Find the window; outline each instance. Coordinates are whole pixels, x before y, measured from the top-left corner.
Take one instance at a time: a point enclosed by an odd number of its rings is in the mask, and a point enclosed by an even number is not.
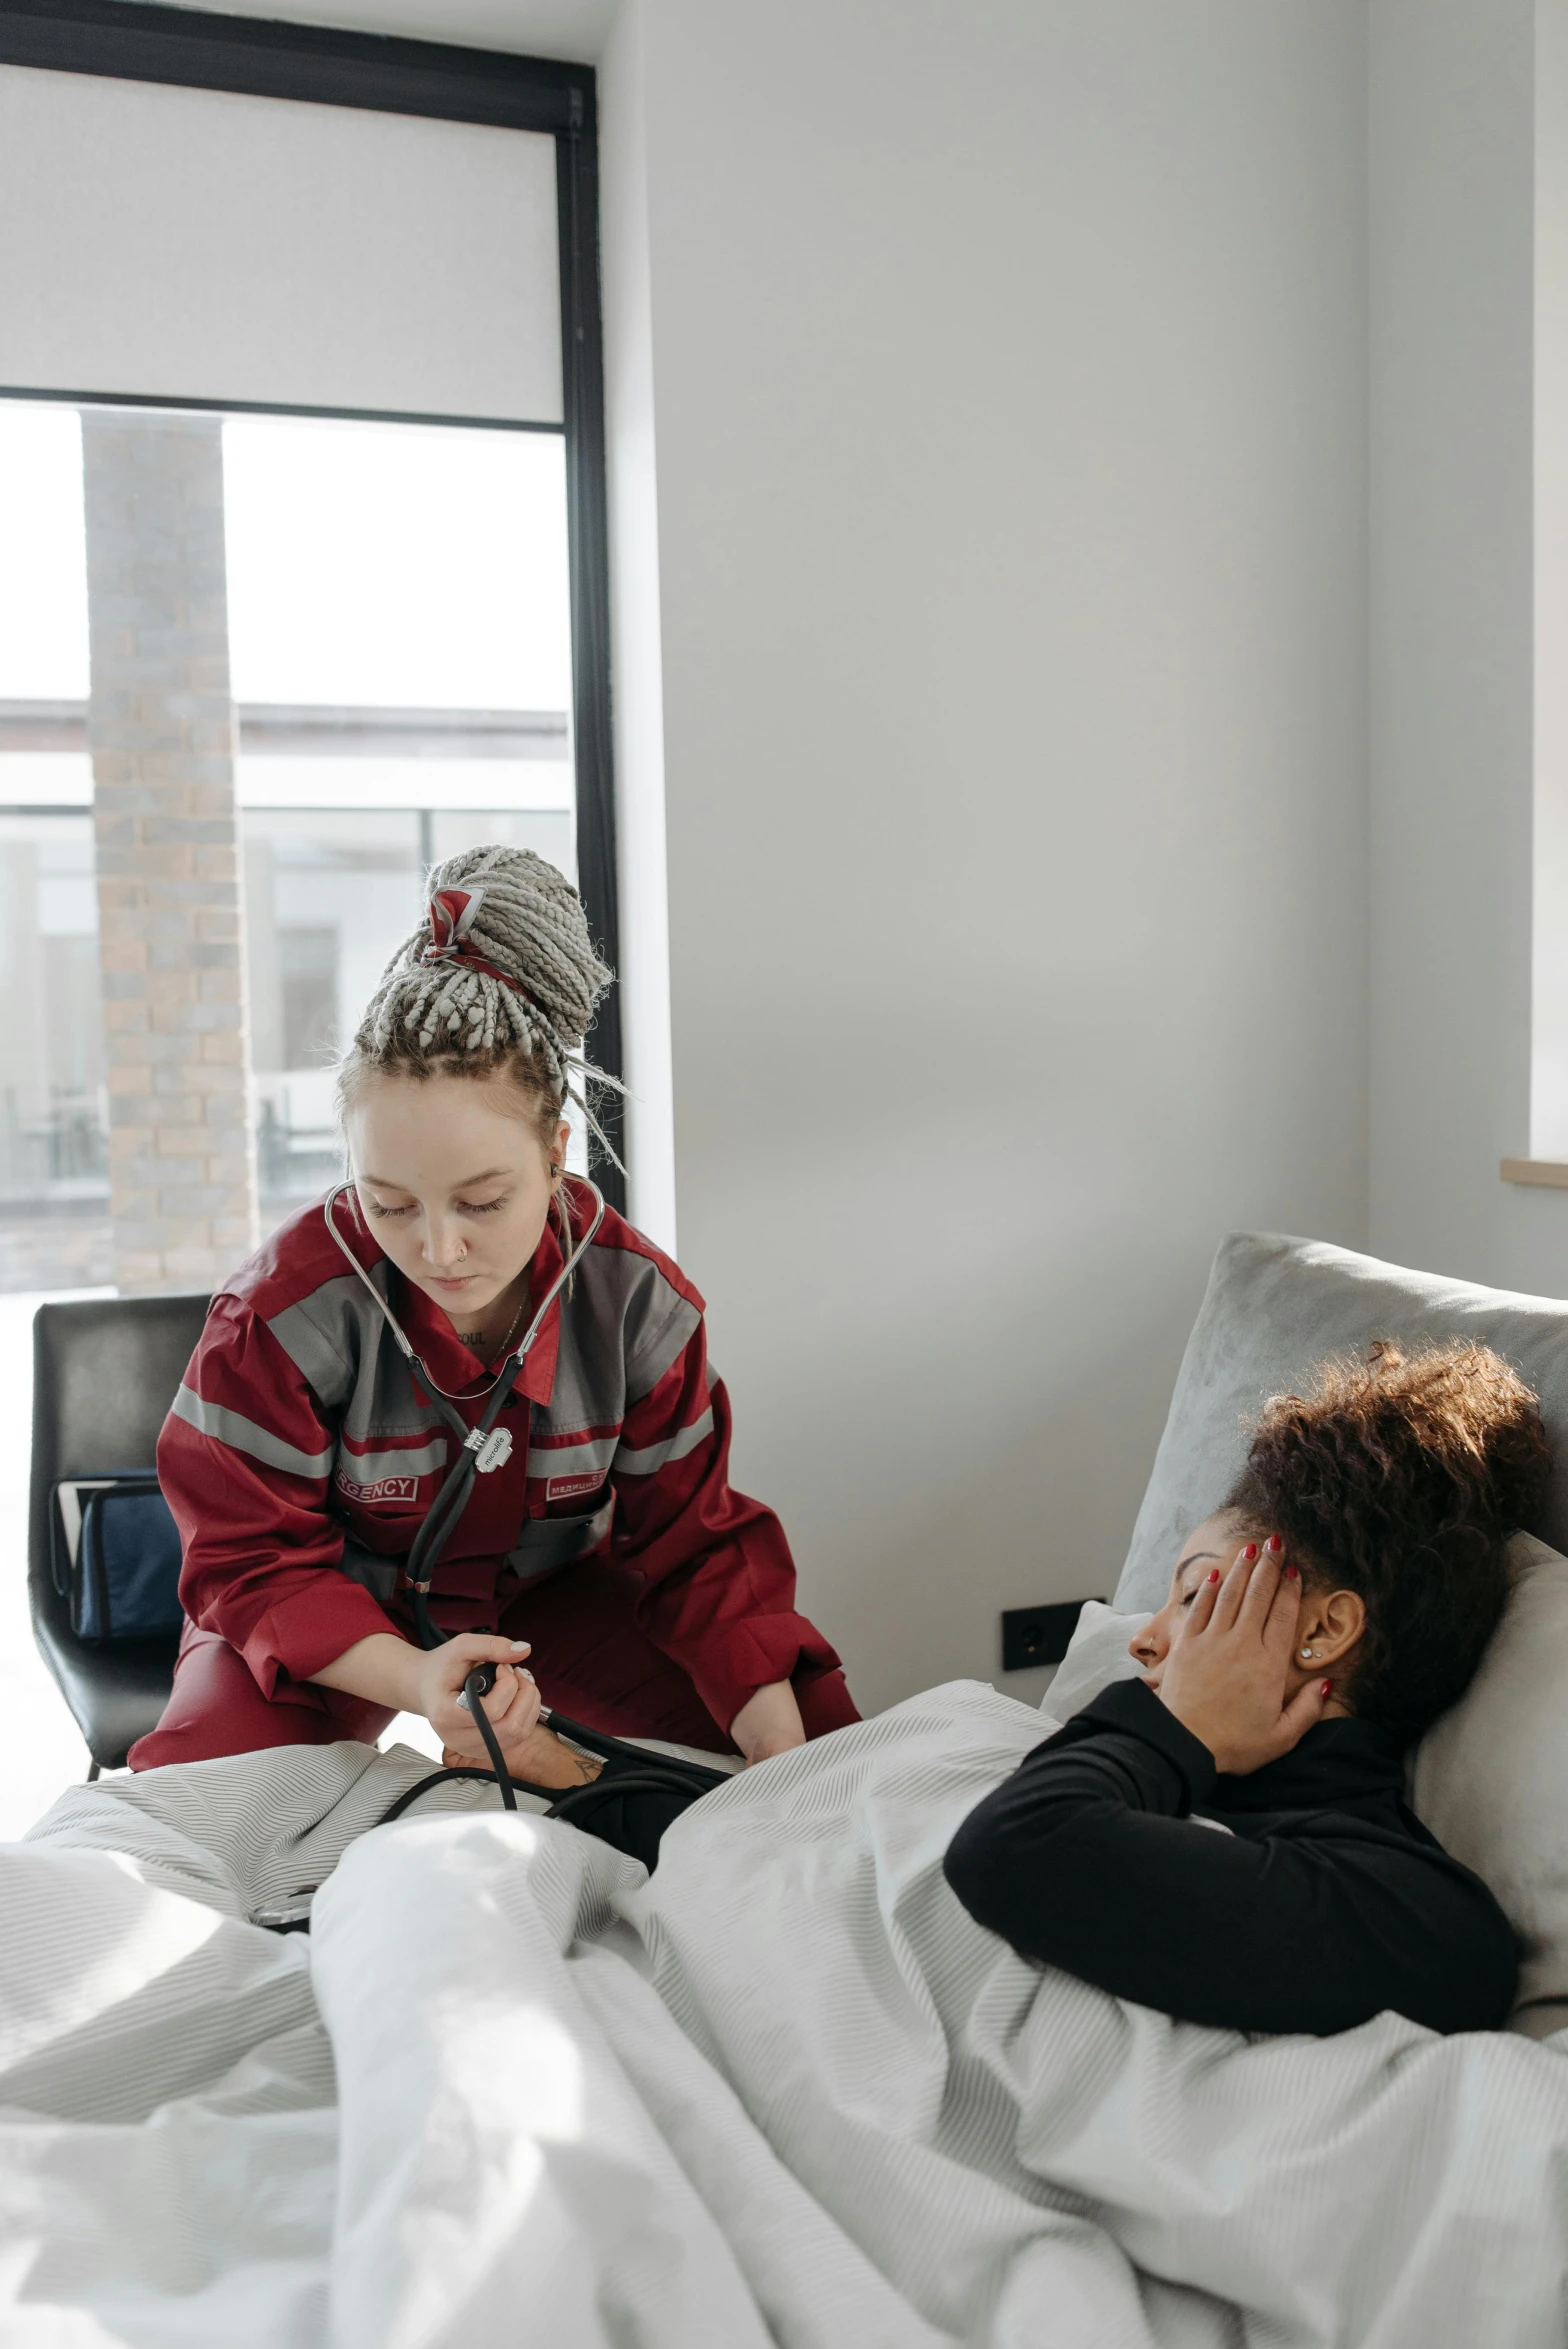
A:
[[[261,1230],[321,1189],[338,1168],[329,1069],[386,960],[422,913],[424,872],[458,850],[496,839],[533,848],[576,878],[569,579],[563,453],[558,435],[238,415],[209,426],[196,416],[195,448],[221,493],[222,582],[207,581],[213,642],[226,661],[236,726],[232,789],[238,843],[250,1114]],[[87,673],[93,618],[83,509],[81,416],[76,410],[0,401],[0,482],[4,482],[7,670],[0,717],[0,1279],[25,1288],[111,1277],[113,1197],[101,997],[116,1002],[113,973],[100,974]],[[161,444],[187,438],[177,411],[88,409],[90,439],[106,424],[107,466],[136,477],[161,467]]]
[[[215,1281],[338,1168],[329,1066],[393,947],[422,916],[424,872],[461,847],[499,839],[535,848],[578,881],[608,959],[615,960],[591,78],[586,70],[184,12],[177,25],[71,23],[69,5],[29,24],[27,65],[9,65],[0,17],[0,218],[27,219],[28,238],[0,237],[7,377],[0,391],[0,1287],[192,1287]],[[612,1000],[591,1049],[618,1071],[619,1010]]]
[[[421,913],[423,873],[460,848],[498,839],[533,848],[576,877],[569,585],[563,456],[558,436],[266,417],[229,417],[222,431],[231,680],[240,723],[237,780],[260,1210],[264,1225],[319,1190],[337,1165],[328,1070],[387,959]]]
[[[110,1278],[107,1129],[99,985],[90,766],[86,737],[88,642],[80,428],[71,411],[9,404],[0,406],[0,1289],[98,1285]]]

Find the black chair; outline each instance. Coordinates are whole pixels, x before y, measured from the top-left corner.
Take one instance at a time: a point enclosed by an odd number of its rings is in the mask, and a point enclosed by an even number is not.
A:
[[[91,1758],[89,1777],[124,1765],[129,1747],[156,1724],[170,1693],[177,1643],[173,1638],[98,1649],[85,1646],[72,1632],[68,1603],[55,1589],[52,1568],[53,1489],[60,1479],[153,1467],[158,1435],[200,1334],[209,1301],[205,1294],[84,1301],[41,1305],[34,1318],[34,1388],[28,1548],[28,1578],[32,1621],[39,1648],[85,1738]]]

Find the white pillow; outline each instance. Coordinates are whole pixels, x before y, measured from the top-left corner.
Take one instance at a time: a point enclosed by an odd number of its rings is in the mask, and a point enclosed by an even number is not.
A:
[[[1486,1881],[1523,1943],[1519,1998],[1509,2027],[1542,2038],[1568,2023],[1568,1560],[1535,1537],[1520,1535],[1511,1548],[1517,1586],[1469,1690],[1430,1730],[1413,1755],[1409,1779],[1411,1805],[1448,1851]]]
[[[1066,1655],[1042,1698],[1039,1710],[1061,1725],[1113,1682],[1138,1676],[1139,1668],[1128,1652],[1128,1642],[1150,1618],[1149,1611],[1121,1615],[1106,1603],[1090,1600],[1084,1603]]]
[[[1523,1944],[1519,1996],[1509,2027],[1540,2038],[1568,2024],[1568,1560],[1534,1537],[1520,1535],[1512,1547],[1516,1583],[1507,1611],[1466,1694],[1429,1732],[1412,1754],[1407,1784],[1412,1807],[1451,1855],[1482,1877],[1508,1917]],[[1085,1604],[1067,1655],[1041,1704],[1042,1714],[1063,1723],[1113,1681],[1137,1676],[1126,1644],[1148,1618],[1146,1613],[1123,1614],[1092,1600]]]

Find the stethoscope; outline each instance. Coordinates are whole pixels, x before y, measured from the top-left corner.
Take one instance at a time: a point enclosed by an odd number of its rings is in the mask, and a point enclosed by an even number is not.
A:
[[[422,1645],[428,1650],[443,1644],[443,1636],[431,1622],[427,1605],[435,1565],[465,1505],[475,1474],[487,1474],[505,1465],[514,1446],[510,1429],[495,1425],[550,1310],[596,1236],[607,1210],[604,1196],[590,1180],[582,1178],[593,1197],[595,1211],[584,1233],[568,1254],[525,1330],[492,1380],[485,1409],[472,1429],[456,1407],[457,1399],[434,1380],[390,1306],[335,1224],[336,1203],[356,1187],[349,1181],[328,1193],[323,1210],[327,1227],[352,1270],[372,1296],[395,1341],[448,1428],[458,1437],[461,1449],[413,1543],[403,1568],[412,1594],[415,1625]]]

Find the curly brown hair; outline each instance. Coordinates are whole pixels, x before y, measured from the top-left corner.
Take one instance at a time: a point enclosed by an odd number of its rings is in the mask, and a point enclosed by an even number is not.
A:
[[[1366,1603],[1366,1626],[1347,1692],[1356,1712],[1411,1742],[1464,1693],[1510,1594],[1507,1541],[1539,1514],[1552,1461],[1536,1397],[1509,1364],[1487,1347],[1458,1341],[1406,1354],[1392,1341],[1378,1341],[1364,1361],[1337,1359],[1320,1366],[1306,1395],[1277,1395],[1263,1409],[1244,1468],[1225,1503],[1252,1530],[1279,1533],[1308,1586],[1350,1589]]]

